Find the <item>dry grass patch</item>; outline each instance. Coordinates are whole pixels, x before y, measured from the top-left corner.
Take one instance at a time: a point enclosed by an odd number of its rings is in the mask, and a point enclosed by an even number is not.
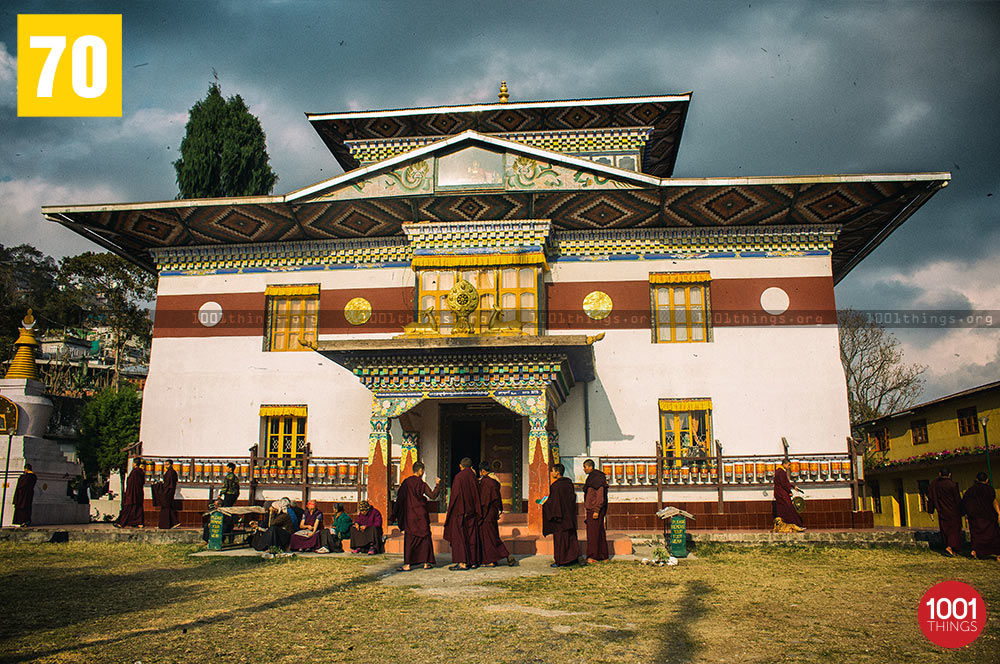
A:
[[[546,662],[567,661],[610,662],[996,662],[1000,646],[1000,628],[993,617],[984,635],[969,648],[949,652],[926,642],[915,622],[916,605],[926,588],[951,577],[973,584],[996,614],[1000,604],[1000,564],[939,557],[923,551],[805,548],[708,550],[674,568],[650,568],[622,561],[484,584],[492,591],[439,597],[404,586],[390,586],[364,570],[373,559],[341,557],[278,559],[189,557],[190,548],[132,544],[24,544],[0,543],[0,601],[6,610],[0,625],[0,658],[4,661],[85,662],[297,662],[319,660],[330,662]]]

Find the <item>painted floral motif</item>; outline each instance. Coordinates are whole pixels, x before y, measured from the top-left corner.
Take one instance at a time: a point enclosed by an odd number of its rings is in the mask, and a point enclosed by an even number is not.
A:
[[[393,189],[397,183],[404,189],[409,192],[429,189],[430,177],[429,179],[430,163],[428,159],[423,161],[415,162],[402,169],[397,169],[386,174],[387,178],[384,183],[387,189]]]

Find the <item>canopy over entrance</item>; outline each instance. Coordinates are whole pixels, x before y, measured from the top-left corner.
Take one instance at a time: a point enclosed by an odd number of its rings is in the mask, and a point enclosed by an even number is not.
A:
[[[427,398],[489,398],[529,420],[528,458],[529,464],[528,497],[529,531],[541,531],[541,509],[535,501],[546,493],[550,466],[554,455],[550,447],[558,438],[550,423],[549,413],[563,403],[577,380],[590,381],[594,376],[593,343],[600,338],[579,335],[491,337],[490,336],[340,340],[320,341],[315,346],[316,351],[352,371],[373,394],[369,447],[368,500],[387,515],[389,506],[389,420],[404,414]],[[415,432],[405,432],[400,463],[401,476],[406,475],[418,457],[419,435]]]

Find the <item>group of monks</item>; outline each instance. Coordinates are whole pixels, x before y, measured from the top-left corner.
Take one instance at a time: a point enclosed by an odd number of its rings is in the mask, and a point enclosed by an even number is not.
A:
[[[137,458],[128,476],[122,502],[122,510],[114,523],[114,527],[144,527],[144,489],[146,477],[141,459]],[[175,496],[178,480],[178,476],[171,460],[167,460],[162,482],[153,486],[152,493],[154,505],[160,508],[158,526],[161,530],[175,528],[180,525],[178,508]]]
[[[1000,561],[1000,509],[995,492],[986,473],[979,472],[974,483],[962,496],[948,469],[941,469],[937,479],[930,483],[928,494],[928,511],[938,513],[939,529],[946,554],[953,557],[961,547],[962,527],[962,515],[966,516],[968,522],[971,542],[971,557],[976,558],[994,558]]]
[[[470,570],[482,566],[496,566],[503,561],[512,566],[518,564],[499,536],[499,519],[503,509],[499,482],[492,477],[487,463],[481,464],[478,473],[473,469],[471,458],[462,458],[459,470],[453,481],[444,528],[444,538],[451,545],[453,563],[448,569],[454,571]],[[404,535],[404,561],[397,571],[409,571],[416,565],[428,569],[436,565],[431,534],[427,501],[438,498],[441,486],[440,478],[436,479],[433,489],[424,481],[425,465],[418,461],[413,466],[413,473],[400,484],[392,518]],[[564,477],[565,469],[560,463],[552,468],[549,495],[542,499],[543,535],[553,534],[555,567],[579,563],[580,549],[577,534],[577,508],[575,488],[571,480]],[[595,469],[592,461],[588,460],[584,467],[589,479],[585,488],[585,503],[588,538],[588,563],[608,559],[608,551],[604,521],[607,509],[607,480],[603,473]]]

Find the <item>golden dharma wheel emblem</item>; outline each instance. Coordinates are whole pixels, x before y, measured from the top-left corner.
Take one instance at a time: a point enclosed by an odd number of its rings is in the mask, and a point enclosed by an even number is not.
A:
[[[372,312],[372,304],[366,299],[361,297],[357,297],[352,299],[345,305],[344,314],[347,321],[353,325],[363,325],[371,318]]]
[[[472,327],[469,322],[469,317],[479,306],[479,294],[476,288],[466,280],[462,279],[458,281],[450,291],[447,297],[447,303],[455,318],[454,333],[467,334],[472,333]]]
[[[595,320],[601,320],[609,316],[613,307],[613,303],[609,295],[602,291],[592,291],[583,299],[583,309],[587,316]]]

